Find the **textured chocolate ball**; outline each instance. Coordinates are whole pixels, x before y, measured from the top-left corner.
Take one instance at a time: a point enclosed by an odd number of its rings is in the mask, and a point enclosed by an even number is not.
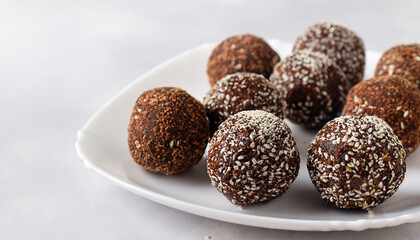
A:
[[[400,141],[386,122],[374,116],[342,116],[331,121],[324,126],[317,135],[308,149],[308,158],[307,165],[310,176],[313,183],[323,199],[336,207],[343,208],[360,208],[368,210],[383,202],[394,194],[404,179],[406,168],[406,153]]]
[[[321,52],[325,54],[338,64],[343,70],[351,84],[351,85],[355,85],[363,79],[365,64],[365,50],[363,41],[357,34],[348,28],[338,23],[332,22],[321,22],[311,26],[299,36],[293,48],[293,52],[303,49],[309,49],[312,51]]]
[[[209,135],[209,126],[206,118],[204,106],[197,100],[182,89],[171,87],[159,87],[143,92],[137,100],[132,112],[128,128],[128,144],[132,158],[137,163],[142,167],[150,171],[169,175],[183,172],[191,168],[200,161],[204,153],[207,143]]]
[[[390,125],[394,132],[402,142],[408,155],[415,151],[420,144],[420,91],[414,83],[397,76],[378,76],[355,85],[350,91],[347,97],[346,104],[343,111],[344,115],[374,115],[384,120]]]
[[[289,128],[284,121],[273,114],[260,110],[254,110],[252,111],[243,111],[232,116],[222,123],[209,144],[207,164],[207,171],[210,177],[212,185],[228,199],[234,204],[245,205],[267,201],[280,196],[286,191],[297,176],[299,168],[300,159],[296,144]]]
[[[218,81],[227,75],[238,72],[249,72],[261,74],[268,79],[274,66],[280,59],[279,55],[261,38],[248,34],[231,37],[221,42],[212,52],[208,62],[207,69],[210,85],[213,86]]]
[[[332,60],[324,54],[307,50],[301,50],[285,58],[275,66],[274,71],[270,79],[280,92],[285,106],[284,112],[286,117],[295,123],[303,125],[309,128],[321,128],[325,123],[339,115],[345,102],[346,96],[350,88],[350,84],[347,80],[346,76],[339,66]]]
[[[410,81],[416,84],[420,90],[420,44],[410,44],[408,45],[398,45],[386,51],[381,58],[378,63],[375,72],[375,76],[393,75],[405,78]]]
[[[211,132],[216,131],[218,126],[230,116],[241,111],[248,110],[262,110],[273,113],[280,118],[283,119],[283,107],[280,94],[271,82],[261,75],[253,73],[236,73],[228,75],[224,78],[216,83],[210,91],[206,95],[203,102],[210,124],[210,128]]]

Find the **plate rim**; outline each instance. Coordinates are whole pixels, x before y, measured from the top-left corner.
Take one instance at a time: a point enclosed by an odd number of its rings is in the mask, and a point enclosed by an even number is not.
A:
[[[170,197],[164,195],[141,187],[132,182],[126,181],[111,173],[105,169],[95,164],[83,151],[83,143],[84,139],[89,139],[89,134],[86,133],[90,125],[117,99],[135,85],[146,79],[155,72],[195,52],[215,45],[215,43],[206,43],[185,51],[159,64],[151,69],[141,76],[137,78],[119,91],[97,110],[77,132],[77,139],[75,145],[77,154],[83,163],[85,167],[93,171],[117,185],[135,194],[168,207],[192,214],[225,222],[263,228],[288,230],[303,231],[340,231],[344,230],[359,231],[370,229],[374,229],[397,226],[406,223],[411,223],[420,222],[420,212],[405,214],[391,218],[375,219],[343,220],[306,220],[241,214],[240,212],[232,212],[208,207],[193,203],[188,202]],[[282,45],[291,44],[275,39],[270,39],[269,43],[275,42]],[[368,53],[380,54],[376,52],[367,50]]]

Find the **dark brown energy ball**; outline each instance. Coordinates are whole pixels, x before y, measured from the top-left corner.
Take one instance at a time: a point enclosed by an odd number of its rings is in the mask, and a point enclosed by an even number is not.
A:
[[[361,81],[364,75],[365,61],[365,50],[363,41],[357,34],[348,28],[338,23],[332,22],[321,22],[311,26],[299,36],[293,48],[293,52],[303,49],[309,49],[313,51],[321,52],[325,54],[338,64],[343,70],[351,84],[354,85]]]
[[[342,116],[331,121],[323,127],[312,142],[308,151],[308,158],[307,165],[310,176],[313,183],[323,199],[336,207],[343,208],[360,208],[368,210],[376,206],[392,196],[404,179],[406,168],[406,153],[400,141],[386,122],[374,116]]]
[[[304,125],[309,128],[321,128],[325,123],[339,115],[345,102],[346,95],[350,88],[350,84],[347,80],[346,76],[339,66],[332,60],[324,54],[307,50],[300,50],[289,56],[276,65],[270,79],[280,92],[285,105],[285,116],[295,123]]]
[[[381,58],[378,63],[375,72],[375,76],[394,75],[402,77],[416,84],[420,90],[420,44],[410,44],[408,45],[398,45],[386,51]]]
[[[150,171],[168,175],[180,173],[189,169],[199,162],[203,155],[206,147],[209,135],[209,126],[206,118],[204,106],[200,102],[183,90],[175,87],[159,87],[143,92],[137,100],[132,112],[128,128],[128,144],[132,158],[136,162],[142,167]]]
[[[210,85],[213,86],[218,81],[227,75],[238,72],[251,72],[261,74],[268,79],[274,66],[280,59],[279,55],[261,38],[248,34],[230,37],[226,39],[219,44],[212,52],[208,62],[207,69]]]
[[[355,85],[348,94],[344,111],[344,115],[374,115],[384,120],[390,125],[394,132],[402,142],[408,155],[415,151],[420,144],[420,91],[415,84],[398,76],[378,76]]]
[[[231,115],[246,110],[262,110],[270,112],[283,119],[283,106],[280,94],[271,82],[261,75],[253,73],[241,73],[243,72],[228,75],[224,78],[216,83],[210,91],[206,95],[203,102],[209,119],[211,132],[216,131],[218,126]]]
[[[289,128],[284,121],[273,114],[260,110],[254,110],[250,111],[243,111],[229,117],[226,121],[222,123],[209,144],[207,164],[207,171],[210,177],[212,185],[228,199],[234,204],[243,205],[264,202],[280,196],[286,191],[297,176],[299,168],[300,159],[296,144]]]

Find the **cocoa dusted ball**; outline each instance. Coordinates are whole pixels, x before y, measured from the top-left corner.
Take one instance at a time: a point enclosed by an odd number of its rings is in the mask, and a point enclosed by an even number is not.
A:
[[[342,69],[346,75],[352,86],[358,83],[363,79],[365,64],[365,50],[363,41],[357,34],[348,28],[336,22],[323,22],[312,25],[300,35],[294,45],[293,50],[295,52],[301,49],[308,49],[312,51],[321,52],[325,54],[338,64]]]
[[[394,132],[402,142],[408,155],[415,151],[420,144],[420,91],[415,84],[398,76],[378,76],[355,85],[348,94],[344,111],[344,115],[374,115],[384,120],[390,125]]]
[[[279,55],[261,38],[248,34],[231,37],[221,42],[212,52],[208,62],[207,69],[210,85],[213,86],[218,81],[227,75],[238,72],[251,72],[261,74],[268,79],[274,66],[280,59]]]
[[[183,172],[191,168],[201,160],[205,150],[209,136],[209,126],[206,118],[204,106],[200,102],[183,90],[175,87],[159,87],[143,92],[137,100],[133,109],[128,128],[128,144],[132,158],[137,163],[142,167],[150,171],[169,175]]]
[[[360,208],[368,210],[383,202],[394,194],[404,179],[406,168],[406,153],[400,141],[386,122],[374,116],[341,116],[327,123],[319,132],[309,147],[307,165],[311,180],[324,200],[338,208]]]
[[[407,45],[398,45],[386,51],[381,58],[378,63],[375,72],[375,76],[393,75],[405,78],[410,81],[416,84],[420,90],[420,44],[409,44]]]
[[[324,54],[307,50],[301,50],[285,58],[275,66],[274,71],[270,79],[280,92],[285,105],[285,116],[292,121],[310,128],[320,128],[327,122],[340,114],[345,101],[346,96],[351,86],[341,68],[332,60]]]
[[[244,73],[242,72],[228,75],[216,83],[213,87],[206,95],[203,102],[209,119],[211,132],[215,132],[218,126],[231,115],[246,110],[262,110],[270,112],[283,119],[282,102],[280,94],[277,89],[273,86],[271,82],[261,75],[253,73]]]
[[[284,121],[273,114],[260,110],[255,110],[251,111],[243,111],[229,117],[226,121],[222,123],[209,144],[207,164],[207,171],[210,177],[212,185],[228,199],[234,204],[245,205],[267,201],[280,196],[286,191],[297,176],[299,168],[300,159],[296,144],[289,128]]]

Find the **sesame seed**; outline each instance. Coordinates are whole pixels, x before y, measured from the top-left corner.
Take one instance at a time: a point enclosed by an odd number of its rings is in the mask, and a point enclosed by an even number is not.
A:
[[[393,165],[397,164],[400,169],[405,168],[404,157],[399,155],[404,149],[401,143],[388,125],[381,119],[371,116],[360,117],[352,116],[344,116],[333,120],[325,125],[311,143],[308,152],[308,169],[312,181],[320,192],[322,198],[327,200],[334,205],[344,208],[352,207],[358,207],[366,209],[371,209],[394,193],[403,179],[405,170],[398,172],[398,177]],[[335,145],[341,145],[346,147],[340,148],[328,147],[328,151],[335,154],[325,154],[321,147],[323,142],[329,142]],[[341,161],[335,163],[331,161],[331,155],[336,156],[340,156]],[[340,187],[337,182],[345,183],[345,188]],[[347,136],[352,136],[347,141],[343,141]],[[387,176],[393,177],[389,180]],[[372,134],[365,134],[370,131]],[[392,167],[387,166],[392,163]],[[389,171],[388,175],[384,174]]]
[[[296,144],[292,138],[290,130],[284,122],[274,115],[263,111],[256,110],[254,111],[244,111],[229,117],[218,129],[209,144],[207,163],[208,172],[211,177],[214,173],[208,169],[229,163],[229,159],[236,159],[232,165],[233,170],[225,172],[222,176],[232,176],[226,179],[220,176],[216,178],[210,177],[211,182],[228,183],[228,184],[213,184],[221,193],[231,197],[227,198],[236,204],[247,204],[271,199],[280,195],[284,192],[284,188],[293,182],[299,169],[296,165],[297,156]],[[255,145],[252,152],[243,151],[251,146],[245,144],[251,140]],[[285,173],[286,163],[292,163],[292,165],[288,165],[289,171]],[[238,135],[237,132],[244,132],[245,128],[247,132],[243,135]],[[281,150],[283,151],[282,158],[279,158]],[[231,180],[235,183],[233,186],[229,184]],[[279,160],[274,163],[273,158]],[[283,187],[279,186],[280,182]],[[219,165],[212,165],[215,163]]]

